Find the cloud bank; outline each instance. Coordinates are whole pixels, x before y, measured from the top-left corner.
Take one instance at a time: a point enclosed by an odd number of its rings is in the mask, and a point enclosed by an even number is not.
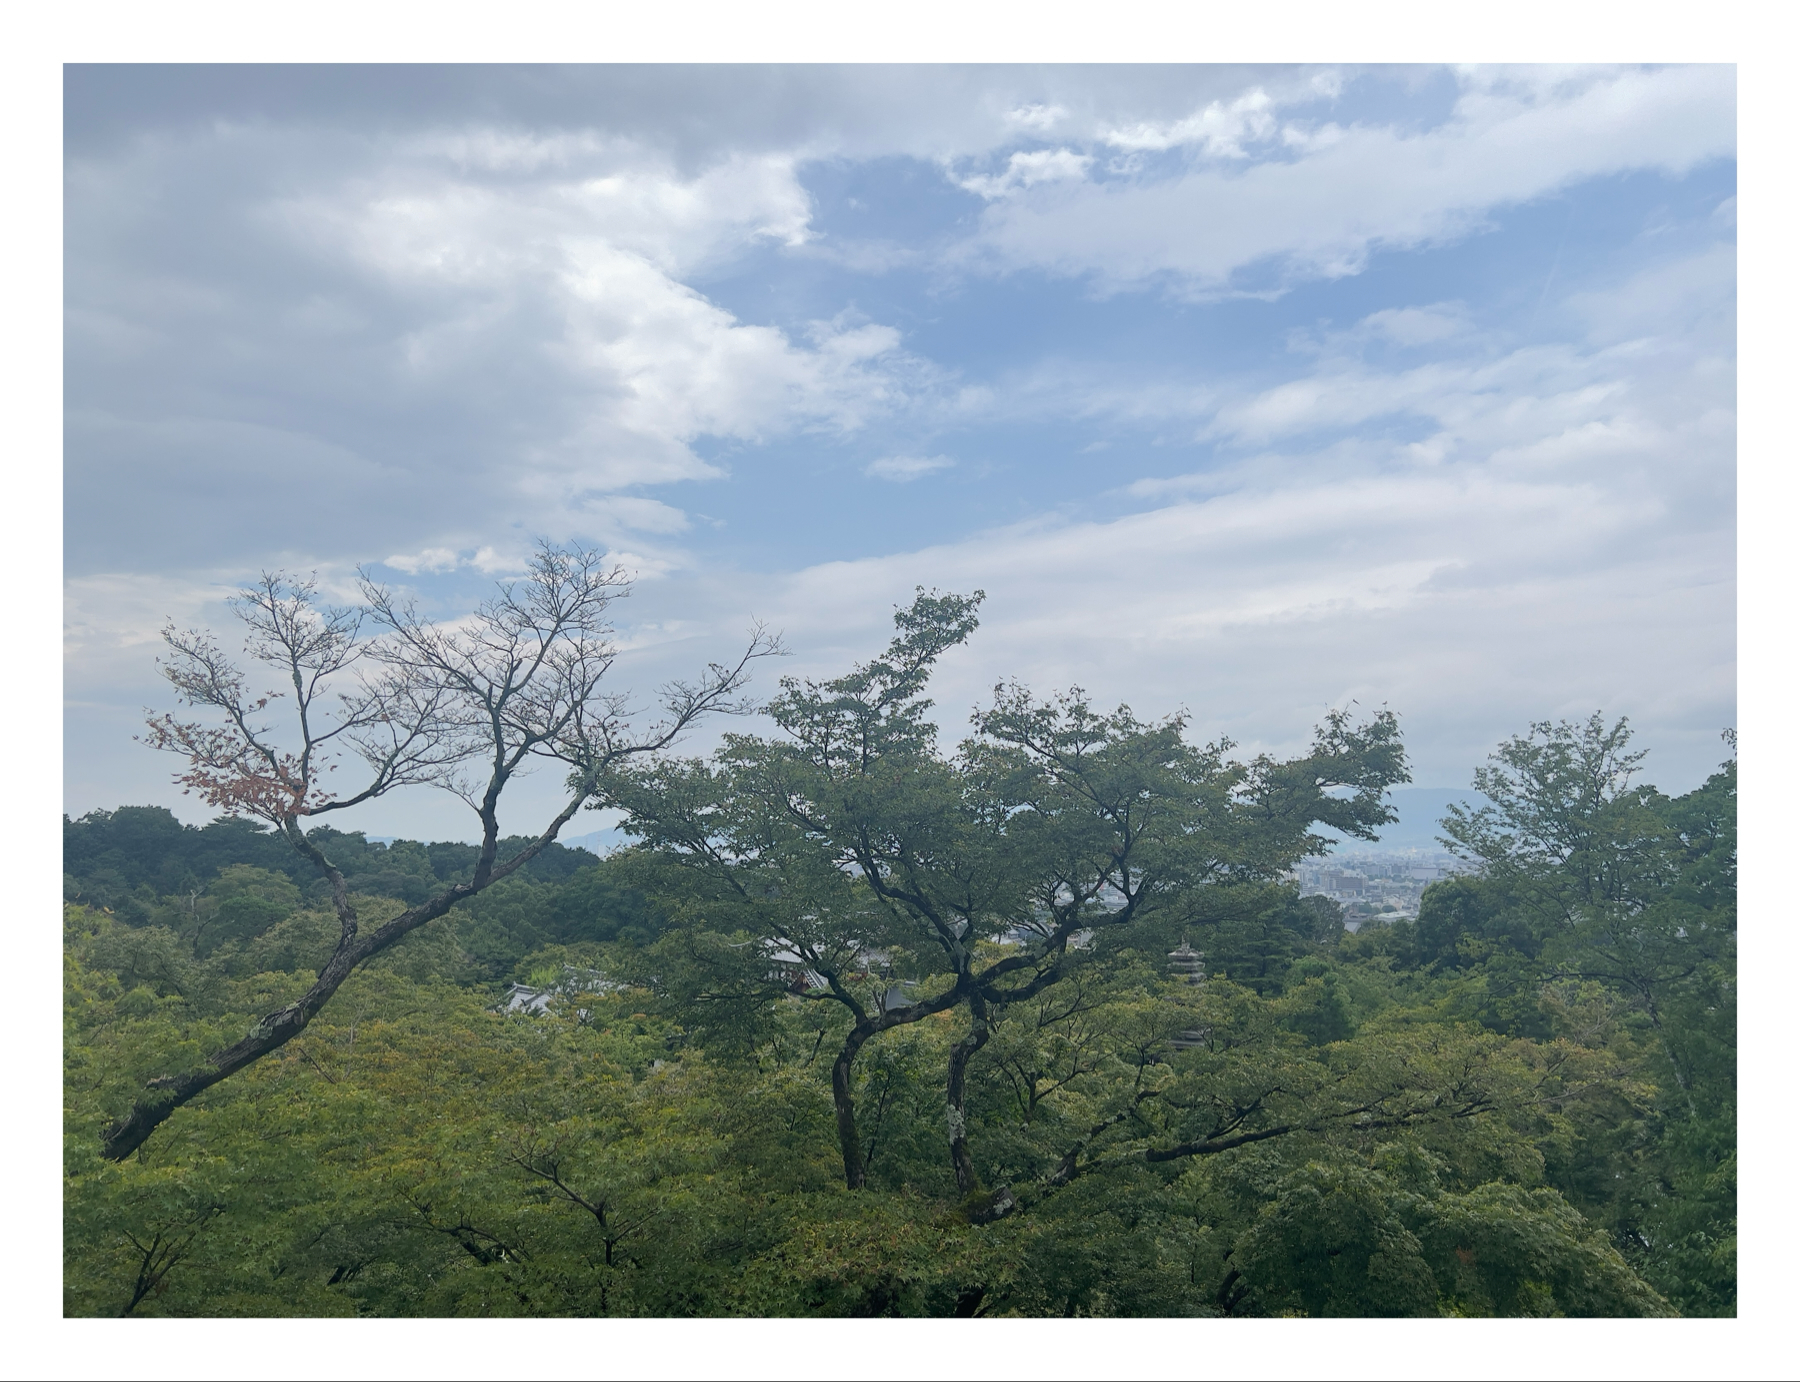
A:
[[[138,70],[101,81],[72,70],[67,148],[66,579],[69,809],[171,798],[163,764],[129,741],[141,708],[163,698],[150,662],[161,618],[218,624],[230,586],[267,566],[309,571],[344,593],[360,563],[452,611],[513,570],[536,535],[600,542],[641,577],[624,614],[622,674],[645,688],[726,650],[752,616],[786,627],[799,670],[828,673],[884,643],[889,610],[917,585],[988,590],[984,630],[944,666],[946,731],[1000,677],[1088,689],[1259,747],[1292,747],[1329,706],[1388,704],[1401,711],[1423,783],[1461,783],[1487,747],[1528,720],[1601,707],[1635,716],[1674,781],[1698,779],[1735,711],[1735,76],[1729,68],[1107,68]],[[455,833],[455,813],[421,804],[369,824],[382,833]]]

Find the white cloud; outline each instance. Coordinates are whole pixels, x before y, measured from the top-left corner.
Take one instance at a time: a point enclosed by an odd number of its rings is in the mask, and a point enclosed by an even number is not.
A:
[[[1047,183],[1080,181],[1094,162],[1093,157],[1076,153],[1069,149],[1014,152],[1009,157],[1006,169],[998,175],[972,175],[958,180],[958,185],[989,200],[1004,197],[1019,190]]]
[[[439,547],[426,549],[418,553],[390,555],[383,560],[384,565],[409,575],[415,575],[422,572],[434,574],[449,573],[465,563],[465,559],[453,550]]]
[[[680,557],[677,553],[652,546],[626,555],[625,548],[687,532],[691,525],[689,516],[681,509],[648,497],[611,493],[594,496],[533,531],[557,540],[576,539],[598,543],[611,552],[612,559],[636,569],[665,571]],[[381,564],[410,576],[447,574],[472,571],[487,575],[522,573],[529,564],[531,543],[521,536],[506,544],[472,544],[461,547],[433,546],[416,552],[395,554],[384,558]]]
[[[1561,345],[1524,347],[1491,358],[1451,359],[1387,373],[1341,357],[1327,358],[1317,371],[1220,406],[1201,434],[1245,445],[1262,445],[1404,418],[1426,421],[1433,430],[1407,447],[1409,456],[1431,462],[1531,455],[1546,437],[1572,435],[1661,435],[1673,442],[1669,426],[1733,407],[1729,349],[1716,338],[1688,343],[1672,341],[1587,350]]]
[[[964,263],[1092,276],[1100,285],[1117,288],[1166,274],[1196,293],[1224,292],[1243,269],[1267,261],[1283,280],[1357,273],[1371,250],[1441,243],[1474,229],[1490,210],[1546,195],[1577,180],[1646,167],[1677,173],[1735,150],[1735,73],[1730,67],[1689,66],[1650,70],[1571,70],[1531,81],[1503,71],[1468,74],[1451,118],[1421,133],[1373,124],[1307,131],[1290,125],[1288,154],[1226,166],[1207,163],[1167,175],[1026,185],[986,208],[979,233],[959,254]],[[1214,103],[1183,123],[1140,127],[1146,148],[1187,137],[1229,152],[1256,129],[1257,110]]]
[[[468,553],[506,525],[566,533],[572,517],[594,525],[575,535],[612,540],[622,531],[675,534],[686,519],[663,505],[595,506],[595,496],[725,474],[704,444],[757,445],[799,432],[853,434],[935,386],[933,368],[906,353],[894,327],[849,314],[798,329],[745,320],[686,281],[759,244],[803,245],[812,211],[792,153],[722,153],[688,168],[628,140],[591,134],[532,134],[468,125],[453,133],[345,138],[265,123],[221,123],[203,130],[156,133],[70,167],[71,266],[69,276],[71,503],[89,507],[78,565],[108,570],[122,544],[185,565],[181,532],[206,511],[212,557],[257,560],[273,508],[282,528],[322,535],[321,560],[356,560],[384,550],[409,563],[431,548]],[[204,187],[211,199],[186,211],[179,243],[153,227],[167,187]],[[116,504],[121,485],[144,503]]]
[[[471,570],[487,575],[522,573],[529,565],[529,551],[521,545],[502,550],[489,543],[470,548],[429,547],[415,553],[393,554],[381,560],[381,565],[410,576],[424,575],[439,576]],[[348,586],[347,573],[333,573]]]
[[[1063,106],[1040,103],[1035,103],[1014,108],[1006,112],[1005,120],[1008,125],[1038,133],[1048,130],[1066,118],[1069,112]]]
[[[954,590],[985,589],[984,626],[969,647],[948,658],[934,693],[947,734],[961,734],[964,714],[1000,677],[1018,677],[1042,693],[1080,682],[1105,704],[1127,699],[1143,714],[1192,709],[1200,734],[1227,733],[1251,749],[1295,749],[1328,706],[1391,704],[1416,731],[1411,744],[1424,782],[1463,781],[1468,765],[1531,714],[1575,714],[1599,706],[1630,714],[1663,745],[1679,745],[1684,726],[1733,718],[1732,553],[1727,529],[1694,536],[1670,532],[1658,497],[1623,493],[1586,481],[1480,472],[1370,478],[1177,503],[1109,522],[1020,526],[905,555],[819,566],[766,586],[755,598],[805,656],[797,672],[822,674],[881,645],[884,612],[920,583]]]
[[[896,482],[910,482],[928,474],[946,469],[955,465],[954,459],[939,455],[926,457],[908,456],[891,456],[878,459],[868,464],[863,473],[875,478]]]
[[[544,383],[555,382],[561,423],[516,452],[522,488],[556,504],[581,491],[717,477],[721,472],[691,449],[702,435],[757,442],[798,427],[853,431],[906,395],[906,361],[893,328],[870,322],[819,323],[800,341],[771,326],[744,323],[680,280],[760,238],[796,246],[808,237],[809,204],[790,157],[733,158],[691,177],[607,151],[618,165],[601,175],[563,167],[571,156],[593,154],[592,144],[476,133],[448,138],[418,154],[423,161],[283,201],[265,213],[327,253],[345,257],[395,289],[431,301],[430,310],[395,343],[411,389],[457,389],[491,371],[497,344],[534,356]],[[450,156],[466,162],[550,170],[559,176],[495,185],[462,177]]]
[[[1450,464],[1501,457],[1521,466],[1551,455],[1553,438],[1582,439],[1576,451],[1597,456],[1627,436],[1679,472],[1683,450],[1709,429],[1729,428],[1734,404],[1735,252],[1725,243],[1657,261],[1605,289],[1589,289],[1550,304],[1545,315],[1575,326],[1572,340],[1521,346],[1479,323],[1460,302],[1382,309],[1343,330],[1300,333],[1296,339],[1308,366],[1280,382],[1260,385],[1216,373],[1124,375],[1090,366],[1048,363],[967,400],[964,411],[987,422],[1053,416],[1115,421],[1137,428],[1179,428],[1181,437],[1224,447],[1207,470],[1192,476],[1138,480],[1127,486],[1138,497],[1218,491],[1258,468],[1307,468],[1338,476],[1355,467]],[[1393,347],[1429,347],[1423,363],[1394,363]],[[1395,450],[1381,438],[1396,431],[1412,435]]]
[[[628,145],[561,136],[543,141],[476,129],[435,140],[400,143],[377,167],[342,184],[274,202],[265,209],[269,218],[352,240],[360,253],[392,274],[420,270],[440,277],[486,279],[508,264],[528,262],[557,245],[594,240],[635,255],[673,276],[692,275],[758,239],[793,245],[808,239],[811,207],[790,155],[730,156],[694,175],[686,175]],[[576,166],[549,154],[531,164],[537,178],[497,180],[473,176],[461,151],[493,140],[523,147],[578,147],[593,155]]]
[[[1670,321],[1691,323],[1685,337],[1702,328],[1716,341],[1727,342],[1734,333],[1737,286],[1736,245],[1724,241],[1691,255],[1662,260],[1609,287],[1583,291],[1569,296],[1564,311],[1596,341],[1611,343],[1667,335]]]
[[[1183,119],[1166,122],[1143,121],[1101,132],[1102,142],[1129,151],[1160,151],[1182,146],[1193,146],[1214,157],[1245,158],[1244,140],[1267,139],[1276,129],[1273,98],[1257,87],[1230,102],[1215,101]]]
[[[1409,347],[1438,343],[1469,332],[1471,323],[1460,304],[1435,304],[1430,306],[1384,309],[1371,314],[1357,324],[1357,333]]]

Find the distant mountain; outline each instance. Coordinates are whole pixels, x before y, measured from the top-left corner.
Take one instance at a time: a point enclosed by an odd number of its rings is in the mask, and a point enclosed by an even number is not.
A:
[[[1391,790],[1388,798],[1400,818],[1383,830],[1377,842],[1347,839],[1333,849],[1333,853],[1341,854],[1379,850],[1417,850],[1433,853],[1444,852],[1444,847],[1438,840],[1439,822],[1452,803],[1465,802],[1480,806],[1486,799],[1471,789],[1439,787],[1404,787]],[[627,837],[614,827],[575,836],[561,836],[559,842],[570,848],[579,848],[602,856],[627,843]]]
[[[617,829],[603,829],[576,836],[561,835],[557,842],[567,848],[582,849],[597,855],[604,855],[625,842],[625,838]],[[365,839],[371,844],[387,845],[408,837],[381,835],[366,835]]]
[[[1438,841],[1439,821],[1452,803],[1465,801],[1479,806],[1485,799],[1472,790],[1437,787],[1405,787],[1392,790],[1388,796],[1400,819],[1384,830],[1378,842],[1345,840],[1332,851],[1339,854],[1376,850],[1418,850],[1441,853],[1445,847]],[[559,837],[559,844],[603,856],[627,842],[627,837],[615,828],[605,828],[580,835]],[[367,835],[369,843],[392,844],[399,836]]]
[[[607,828],[576,836],[560,836],[558,842],[566,847],[584,849],[591,853],[603,856],[626,842],[626,838],[617,828]]]

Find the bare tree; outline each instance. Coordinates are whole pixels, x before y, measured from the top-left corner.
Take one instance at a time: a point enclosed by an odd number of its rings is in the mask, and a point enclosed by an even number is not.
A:
[[[258,1021],[244,1038],[195,1067],[150,1079],[132,1109],[104,1134],[104,1156],[122,1160],[181,1105],[300,1034],[351,973],[407,935],[530,862],[597,793],[602,776],[625,760],[665,750],[706,713],[744,713],[752,707],[741,696],[753,660],[780,652],[778,639],[758,626],[735,664],[712,664],[696,682],[671,682],[661,693],[662,717],[646,729],[636,729],[626,695],[601,689],[617,655],[607,608],[630,590],[627,577],[591,549],[540,544],[523,579],[505,584],[467,620],[437,624],[362,572],[360,608],[322,605],[314,582],[268,573],[231,602],[248,631],[244,653],[276,674],[282,689],[258,691],[211,635],[167,627],[162,670],[184,705],[215,712],[207,722],[152,715],[147,742],[188,759],[177,780],[216,807],[267,821],[328,880],[341,931],[336,947],[306,994]],[[369,932],[362,932],[343,876],[303,823],[413,785],[438,785],[458,794],[480,818],[481,846],[472,874]],[[550,760],[567,770],[568,795],[557,815],[525,847],[502,860],[497,812],[504,790],[536,760]],[[361,761],[353,787],[338,790],[334,772]]]

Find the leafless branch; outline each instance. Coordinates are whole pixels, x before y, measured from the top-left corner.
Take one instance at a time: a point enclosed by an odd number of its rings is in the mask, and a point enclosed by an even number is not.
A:
[[[542,543],[522,578],[504,584],[467,619],[450,623],[429,620],[408,600],[361,573],[361,609],[321,605],[316,582],[267,572],[231,602],[246,629],[245,654],[277,683],[259,692],[209,633],[165,628],[162,670],[181,704],[211,713],[205,721],[150,714],[146,742],[187,759],[178,781],[216,807],[269,821],[330,883],[341,939],[310,990],[197,1068],[152,1079],[131,1111],[106,1133],[105,1154],[115,1160],[131,1153],[181,1104],[296,1036],[357,966],[531,861],[601,789],[605,775],[627,759],[661,753],[708,713],[740,714],[751,708],[742,695],[755,660],[781,653],[779,639],[758,624],[736,663],[713,663],[698,680],[664,686],[661,717],[647,728],[635,729],[628,697],[602,686],[618,655],[607,610],[630,590],[626,574],[591,548]],[[305,819],[371,801],[399,788],[430,784],[456,790],[479,815],[482,840],[473,874],[367,933],[362,934],[344,877],[302,825]],[[499,859],[498,805],[508,784],[536,758],[559,762],[569,770],[564,805],[541,831],[507,859]],[[339,790],[331,775],[353,756],[366,770],[358,781]]]

